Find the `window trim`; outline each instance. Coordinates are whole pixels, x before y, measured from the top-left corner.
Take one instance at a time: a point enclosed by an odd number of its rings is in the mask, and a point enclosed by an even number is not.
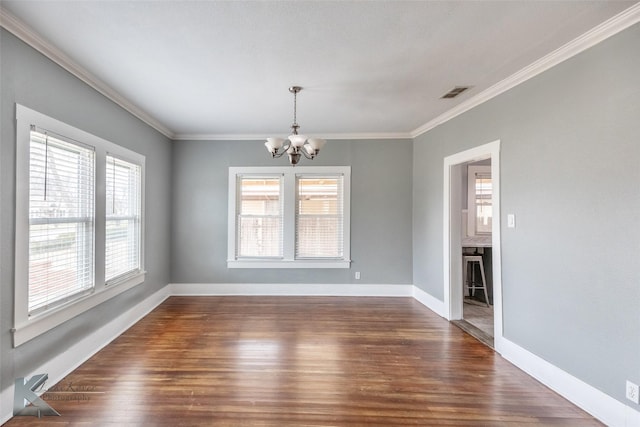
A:
[[[106,268],[106,225],[109,220],[132,220],[138,223],[137,237],[138,251],[138,267],[133,269],[122,272],[108,279],[105,271],[105,282],[106,286],[116,285],[130,277],[137,275],[143,270],[142,266],[143,262],[142,254],[143,244],[142,246],[143,238],[142,228],[143,222],[142,210],[143,200],[143,166],[139,163],[115,154],[111,152],[107,152],[105,158],[105,177],[108,166],[108,160],[110,156],[114,161],[114,175],[115,173],[115,161],[117,160],[139,167],[140,182],[139,197],[136,213],[135,215],[123,216],[116,218],[108,217],[105,209],[105,270]],[[106,187],[110,184],[105,180]],[[107,192],[105,189],[105,197]]]
[[[228,244],[227,267],[232,268],[350,268],[351,263],[350,256],[350,182],[351,168],[347,166],[311,166],[281,167],[276,166],[272,167],[230,167],[228,177],[229,181],[228,220]],[[343,257],[339,259],[295,259],[296,175],[339,175],[343,175]],[[236,228],[237,200],[237,176],[250,175],[283,175],[283,209],[284,213],[283,226],[284,243],[283,258],[275,259],[259,258],[251,259],[247,258],[237,259],[236,254],[236,240],[237,232]]]
[[[19,104],[16,104],[16,213],[14,304],[13,346],[17,347],[113,297],[144,282],[146,273],[144,268],[145,204],[145,156],[120,146]],[[94,287],[91,292],[48,310],[29,316],[28,309],[29,237],[29,191],[30,161],[30,138],[31,124],[91,146],[95,148],[94,253]],[[105,186],[107,152],[141,166],[141,237],[140,272],[117,281],[110,281],[108,287],[105,281],[105,235],[106,213]]]

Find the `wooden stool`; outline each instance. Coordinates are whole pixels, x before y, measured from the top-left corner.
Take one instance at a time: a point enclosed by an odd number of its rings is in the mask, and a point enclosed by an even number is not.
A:
[[[480,255],[463,255],[463,282],[469,291],[471,296],[474,296],[476,289],[482,289],[484,292],[485,301],[488,307],[490,307],[487,289],[485,273],[482,256]],[[481,283],[475,282],[475,266],[477,262],[479,266],[481,275]],[[472,269],[471,273],[471,280],[468,279],[468,267],[470,263]]]

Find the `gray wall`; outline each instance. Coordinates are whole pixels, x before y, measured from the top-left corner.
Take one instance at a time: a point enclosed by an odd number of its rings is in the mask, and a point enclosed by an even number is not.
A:
[[[330,141],[317,160],[305,164],[344,165],[352,166],[352,269],[339,270],[250,270],[226,268],[228,166],[282,165],[286,160],[271,161],[261,142],[169,141],[3,30],[1,34],[0,180],[0,353],[1,389],[8,387],[15,377],[25,374],[168,283],[379,283],[416,285],[443,301],[442,242],[442,169],[445,156],[497,139],[501,139],[502,214],[517,214],[517,229],[502,228],[504,337],[623,402],[626,378],[640,384],[640,271],[637,267],[640,253],[640,167],[640,49],[640,24],[635,26],[494,99],[421,136],[414,141]],[[13,305],[15,201],[15,101],[147,156],[146,231],[147,282],[15,350],[10,346]],[[353,272],[362,271],[362,281],[355,282]]]
[[[50,358],[61,353],[76,342],[167,284],[169,280],[169,250],[170,202],[169,198],[171,144],[169,140],[110,101],[52,62],[2,29],[0,34],[1,86],[0,122],[1,126],[0,167],[0,199],[2,203],[0,211],[0,353],[1,390],[13,383],[14,378],[29,375],[35,369]],[[11,329],[13,325],[15,217],[15,103],[21,104],[110,141],[146,155],[146,237],[145,242],[147,275],[144,283],[32,340],[16,349],[12,348]]]
[[[301,160],[301,165],[351,166],[351,257],[353,261],[351,269],[228,269],[226,265],[227,255],[228,166],[274,166],[288,164],[286,158],[272,160],[261,141],[175,141],[173,151],[173,190],[171,280],[175,283],[315,283],[412,284],[411,246],[412,186],[411,160],[412,142],[408,140],[330,140],[315,160]],[[361,281],[354,280],[354,271],[361,271]]]
[[[488,102],[418,137],[414,146],[414,284],[443,301],[442,245],[443,157],[498,139],[501,139],[501,214],[514,213],[517,217],[515,229],[507,229],[502,223],[502,261],[504,332],[506,338],[589,384],[625,403],[625,379],[640,384],[640,233],[640,24],[621,33]]]

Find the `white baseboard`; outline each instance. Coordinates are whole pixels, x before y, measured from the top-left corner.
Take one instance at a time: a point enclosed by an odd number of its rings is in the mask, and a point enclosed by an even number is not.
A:
[[[429,309],[437,314],[442,317],[445,317],[444,302],[437,299],[416,286],[413,286],[413,298],[425,306]]]
[[[268,284],[264,283],[260,284],[252,283],[248,284],[236,283],[174,283],[169,285],[171,295],[194,295],[206,296],[231,295],[282,296],[374,296],[397,297],[412,297],[413,285],[360,284]]]
[[[13,397],[14,387],[10,387],[0,391],[0,425],[2,425],[8,421],[13,415]]]
[[[212,296],[217,295],[306,296],[367,296],[412,297],[440,316],[444,314],[444,303],[419,288],[411,285],[332,284],[232,284],[194,283],[174,283],[166,286],[90,335],[72,346],[65,352],[52,358],[30,374],[45,373],[49,374],[49,384],[55,384],[163,302],[168,297],[174,295]],[[640,412],[585,383],[505,338],[501,338],[498,350],[504,358],[584,410],[608,425],[616,427],[640,426]],[[0,391],[0,425],[12,418],[14,386]]]
[[[616,427],[631,427],[640,426],[640,413],[632,408],[591,386],[505,338],[501,339],[501,356],[531,376],[609,426]]]
[[[36,374],[45,373],[50,377],[46,383],[50,386],[55,384],[132,326],[140,320],[170,296],[168,287],[165,286],[132,308],[123,313],[88,336],[74,344],[64,352],[52,358],[29,374],[29,377]],[[0,404],[2,409],[0,425],[13,417],[14,385],[0,392]]]

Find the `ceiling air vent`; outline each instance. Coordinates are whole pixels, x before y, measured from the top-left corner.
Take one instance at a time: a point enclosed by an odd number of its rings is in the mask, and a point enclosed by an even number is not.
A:
[[[470,86],[456,86],[440,98],[443,99],[449,99],[457,97],[460,94],[470,88]]]

